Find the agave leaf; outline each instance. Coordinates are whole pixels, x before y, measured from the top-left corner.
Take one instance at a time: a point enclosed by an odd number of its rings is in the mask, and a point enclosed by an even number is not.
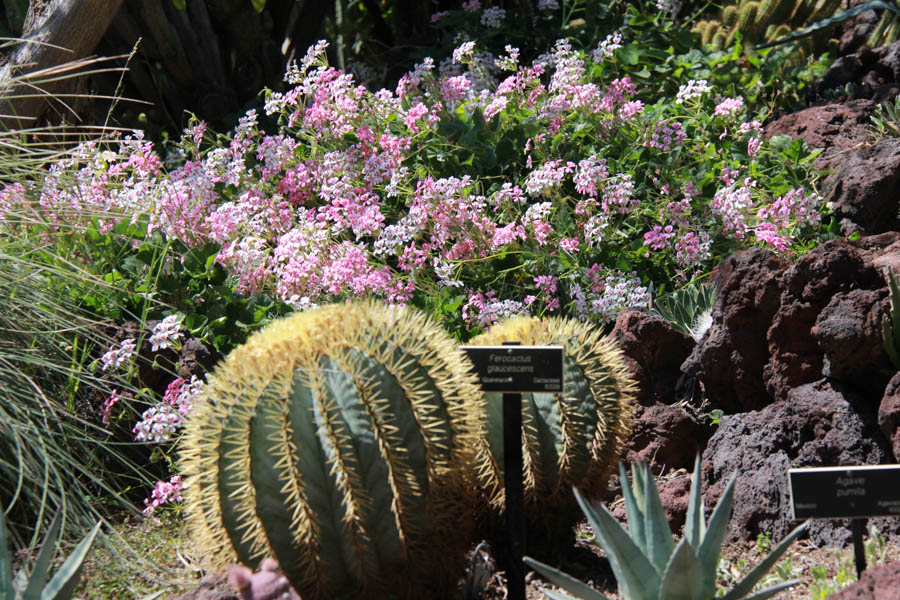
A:
[[[555,590],[548,590],[542,589],[541,592],[552,600],[576,600],[576,598],[564,592],[559,591]]]
[[[782,591],[800,583],[800,580],[793,580],[785,582],[764,589],[744,598],[744,600],[765,600],[774,596]]]
[[[625,503],[629,534],[643,554],[647,555],[647,545],[644,527],[644,515],[642,507],[638,506],[636,499],[632,491],[632,487],[628,483],[628,478],[623,463],[619,462],[619,468],[620,478],[623,496]]]
[[[78,545],[56,572],[40,595],[40,600],[69,600],[72,596],[81,574],[81,568],[94,540],[100,529],[101,522],[97,522],[90,532]]]
[[[23,600],[39,600],[41,595],[41,591],[44,587],[48,579],[51,562],[56,551],[56,547],[62,520],[62,510],[58,510],[53,519],[31,572],[28,580],[28,584],[23,594]]]
[[[714,510],[700,544],[697,554],[703,572],[702,587],[708,597],[713,597],[715,591],[716,571],[722,545],[727,531],[728,523],[730,519],[736,476],[732,475],[724,492]]]
[[[686,538],[682,538],[675,548],[665,569],[660,588],[659,600],[703,600],[702,588],[696,584],[702,579],[702,569],[695,553]]]
[[[675,548],[671,531],[655,484],[652,478],[651,470],[646,465],[641,463],[638,468],[638,476],[642,478],[645,492],[645,501],[644,526],[647,543],[647,554],[660,576],[664,573]]]
[[[807,528],[809,520],[794,529],[788,536],[787,536],[758,564],[752,569],[725,595],[723,600],[734,600],[743,597],[750,592],[753,588],[774,565],[778,560],[787,550],[793,541],[799,537]]]
[[[15,589],[13,585],[12,562],[9,544],[5,515],[1,505],[0,507],[0,597],[5,598],[15,598]]]
[[[893,331],[891,320],[891,318],[885,315],[882,322],[883,346],[892,364],[896,368],[900,368],[900,355],[897,351],[896,341]]]
[[[694,471],[693,471],[685,524],[684,530],[686,538],[688,542],[696,552],[699,548],[705,532],[704,507],[703,496],[701,492],[700,471],[700,455],[698,454],[695,459]]]
[[[900,285],[898,285],[897,277],[893,271],[889,269],[888,274],[888,281],[890,293],[890,299],[891,309],[889,315],[885,315],[882,322],[883,344],[886,351],[892,363],[896,368],[900,369],[900,354],[898,350],[897,342],[900,341]]]
[[[574,577],[564,572],[529,557],[524,557],[523,560],[526,564],[538,572],[557,586],[583,600],[610,600],[608,597],[594,589],[590,586]],[[542,592],[553,598],[547,589]],[[569,598],[569,596],[564,596],[564,598]]]
[[[889,11],[896,15],[900,15],[900,9],[894,3],[883,0],[870,0],[870,1],[853,7],[841,13],[817,22],[807,27],[795,32],[793,32],[778,40],[757,46],[757,50],[787,43],[813,34],[818,31],[826,29],[838,24],[863,12],[870,10],[881,9]]]
[[[661,578],[652,564],[619,523],[603,505],[597,505],[598,511],[575,489],[575,496],[585,516],[595,532],[595,538],[606,553],[620,589],[620,595],[631,600],[649,600],[657,598]]]

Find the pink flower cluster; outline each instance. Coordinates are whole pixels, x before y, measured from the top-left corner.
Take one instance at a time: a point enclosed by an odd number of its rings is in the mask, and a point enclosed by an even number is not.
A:
[[[170,348],[180,340],[184,335],[181,329],[181,319],[183,318],[178,315],[169,315],[154,326],[149,340],[152,346],[152,351],[156,351]]]
[[[136,351],[136,343],[134,338],[128,338],[119,343],[118,347],[109,349],[101,358],[103,364],[102,368],[104,371],[109,370],[114,370],[131,359]]]
[[[714,128],[704,96],[712,90],[705,80],[690,80],[678,90],[678,116],[636,100],[637,85],[628,78],[594,79],[604,69],[589,61],[607,61],[625,41],[618,32],[602,42],[591,57],[563,39],[531,65],[519,65],[518,49],[507,46],[505,58],[476,51],[476,41],[461,39],[451,61],[424,60],[400,79],[396,90],[367,91],[348,73],[327,66],[324,41],[316,45],[284,75],[292,89],[266,96],[266,113],[280,122],[277,132],[262,131],[255,111],[247,112],[226,143],[202,149],[203,123],[184,132],[180,165],[166,172],[151,146],[139,135],[124,138],[110,151],[86,144],[52,169],[43,183],[8,187],[0,193],[0,215],[28,206],[50,227],[99,227],[106,232],[118,222],[146,223],[146,235],[160,235],[190,248],[213,242],[220,247],[214,259],[227,270],[238,293],[265,292],[296,308],[353,297],[378,296],[400,304],[439,288],[454,288],[465,300],[458,309],[469,324],[483,324],[516,311],[551,310],[551,304],[534,304],[538,296],[587,318],[612,319],[612,308],[642,301],[639,282],[624,273],[585,280],[573,274],[603,253],[616,254],[636,240],[672,267],[701,269],[716,235],[784,247],[796,227],[815,225],[821,199],[798,190],[771,203],[737,175],[746,168],[733,156],[721,161],[724,188],[707,200],[676,169],[706,151],[697,135],[716,145],[716,136],[695,124],[701,117]],[[505,166],[486,178],[473,177],[462,163],[455,173],[441,166],[457,159],[458,141],[442,137],[443,124],[464,129],[472,124],[479,109],[492,128],[525,120],[537,126]],[[155,351],[176,345],[183,334],[174,314],[159,324],[150,339]],[[751,121],[734,127],[752,159],[763,147],[759,124]],[[162,409],[140,433],[146,437],[162,438],[175,418]],[[488,26],[503,15],[472,0],[465,8]],[[103,355],[104,369],[115,369],[129,358],[127,346]],[[629,166],[620,150],[631,147],[652,157],[639,168]],[[742,108],[742,98],[720,101],[714,113],[731,118]],[[490,262],[501,256],[521,258],[519,266],[494,274]],[[584,129],[591,143],[566,144],[566,135]],[[558,277],[555,293],[549,294],[541,277]],[[491,287],[496,281],[511,298],[502,298]],[[67,172],[76,172],[75,185],[63,184]],[[559,3],[543,2],[545,15]],[[559,267],[561,252],[572,267]]]
[[[182,492],[183,484],[181,477],[177,475],[170,478],[167,482],[158,480],[151,494],[151,497],[144,500],[145,508],[143,511],[144,515],[151,516],[157,508],[164,504],[172,502],[179,502],[183,500]]]

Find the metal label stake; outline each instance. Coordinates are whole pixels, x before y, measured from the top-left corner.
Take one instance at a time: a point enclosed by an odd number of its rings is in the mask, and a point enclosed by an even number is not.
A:
[[[466,346],[462,347],[472,362],[483,391],[502,392],[504,486],[506,510],[505,519],[509,560],[507,576],[507,600],[526,600],[525,570],[522,558],[525,550],[524,497],[522,441],[522,392],[561,392],[563,388],[563,349],[559,346],[522,346],[517,342],[507,342],[502,346]]]
[[[869,517],[884,516],[900,517],[900,465],[865,465],[859,466],[819,467],[788,469],[792,515],[795,520],[831,518],[850,518],[856,570],[859,580],[866,567],[866,561],[863,540],[864,520]]]

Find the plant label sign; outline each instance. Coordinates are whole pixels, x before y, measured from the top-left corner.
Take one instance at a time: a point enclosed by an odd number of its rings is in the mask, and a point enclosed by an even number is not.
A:
[[[529,346],[506,345],[502,346],[461,346],[472,362],[482,390],[486,392],[505,392],[509,393],[530,392],[560,392],[563,388],[563,348],[559,346]]]
[[[788,470],[793,518],[799,520],[810,518],[859,518],[879,516],[900,516],[900,465],[868,465],[855,467],[825,467],[792,469]]]

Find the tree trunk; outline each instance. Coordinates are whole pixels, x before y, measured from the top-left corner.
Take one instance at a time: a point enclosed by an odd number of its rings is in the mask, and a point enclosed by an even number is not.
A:
[[[61,104],[54,101],[53,95],[63,89],[65,81],[52,81],[56,76],[39,72],[87,57],[93,50],[105,33],[123,0],[46,0],[42,2],[32,2],[25,20],[23,38],[27,41],[17,46],[11,53],[8,61],[0,70],[0,121],[7,130],[31,127],[49,110],[65,110]]]

